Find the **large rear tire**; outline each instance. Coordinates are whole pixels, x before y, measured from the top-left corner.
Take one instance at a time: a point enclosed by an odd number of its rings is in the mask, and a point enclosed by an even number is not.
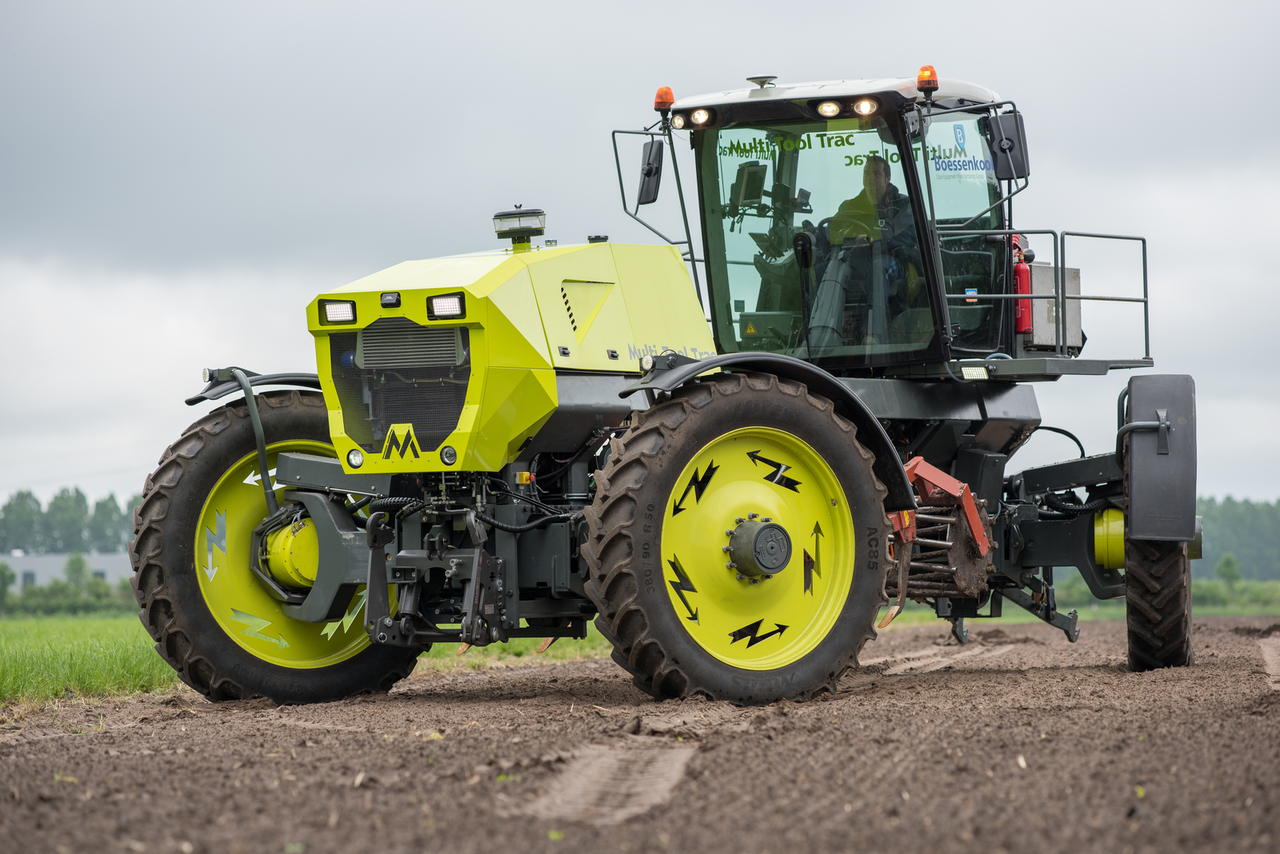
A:
[[[146,480],[142,505],[135,511],[135,537],[128,547],[135,574],[131,583],[142,610],[140,616],[161,655],[189,686],[215,701],[263,696],[280,703],[323,702],[370,691],[384,691],[412,671],[418,651],[371,645],[362,627],[363,587],[343,619],[321,625],[288,618],[249,567],[251,530],[268,514],[258,470],[255,439],[244,401],[219,408],[197,421],[164,453],[156,470]],[[319,395],[289,391],[256,395],[272,468],[279,453],[293,451],[332,456],[325,405]]]
[[[660,699],[699,695],[746,705],[811,696],[831,689],[870,637],[883,596],[888,522],[882,505],[888,490],[873,476],[871,453],[857,441],[855,426],[836,413],[830,400],[809,394],[805,386],[770,375],[724,374],[678,389],[669,399],[634,415],[631,430],[613,441],[611,459],[597,476],[597,494],[586,514],[590,536],[582,551],[591,572],[585,590],[599,609],[598,628],[615,646],[614,659],[635,676],[636,685]]]

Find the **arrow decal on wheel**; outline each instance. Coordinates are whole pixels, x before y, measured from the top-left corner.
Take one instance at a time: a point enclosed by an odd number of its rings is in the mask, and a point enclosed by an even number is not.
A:
[[[205,525],[207,553],[207,562],[202,568],[211,583],[219,567],[215,562],[214,553],[215,547],[225,558],[226,552],[226,539],[227,535],[226,512],[215,512],[215,528],[211,529]]]
[[[691,607],[684,593],[698,593],[683,569],[677,556],[668,562],[677,577],[678,581],[668,581],[689,613],[687,619],[700,625],[697,610]]]
[[[797,487],[802,483],[784,475],[792,466],[773,461],[760,455],[759,450],[746,453],[755,465],[762,463],[775,469],[772,473],[764,477],[765,481],[781,486],[794,492],[798,492]]]
[[[248,628],[239,633],[245,636],[266,641],[274,645],[279,649],[289,648],[290,644],[280,635],[273,637],[261,631],[272,625],[270,621],[232,608],[232,619],[245,624]]]
[[[775,635],[781,636],[790,626],[775,623],[775,629],[763,635],[757,634],[764,620],[758,620],[753,623],[730,633],[731,645],[743,639],[748,640],[747,649]]]
[[[820,545],[820,538],[824,536],[819,523],[815,521],[815,525],[812,535],[814,539],[814,554],[812,558],[806,550],[804,554],[804,565],[803,570],[804,592],[812,595],[812,582],[814,575],[821,579]]]
[[[694,490],[695,503],[699,503],[701,497],[718,468],[713,461],[709,464],[706,473],[700,476],[697,468],[679,499],[675,504],[672,511],[673,517],[688,508],[682,506],[690,491]]]

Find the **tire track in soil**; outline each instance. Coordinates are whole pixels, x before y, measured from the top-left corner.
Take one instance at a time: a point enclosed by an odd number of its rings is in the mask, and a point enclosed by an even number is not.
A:
[[[600,826],[618,824],[666,802],[677,785],[684,779],[686,767],[697,749],[692,745],[653,746],[653,739],[634,738],[620,744],[591,744],[580,749],[551,782],[549,788],[541,797],[515,810],[512,814],[544,819],[564,819]]]
[[[1262,652],[1264,664],[1269,680],[1269,687],[1271,691],[1280,691],[1280,635],[1258,639],[1258,644]]]
[[[886,676],[904,675],[910,673],[925,673],[934,672],[950,665],[956,661],[981,657],[986,658],[994,657],[1013,649],[1012,644],[986,648],[972,648],[964,649],[949,655],[940,655],[920,660],[905,662],[901,664],[892,666],[884,671]]]

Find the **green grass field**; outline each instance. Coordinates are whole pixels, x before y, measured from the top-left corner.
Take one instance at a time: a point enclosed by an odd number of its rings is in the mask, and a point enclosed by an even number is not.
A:
[[[135,616],[97,618],[0,618],[0,703],[39,702],[61,698],[102,696],[166,690],[177,684],[177,676],[154,651],[153,643]],[[540,656],[535,652],[542,639],[519,639],[483,648],[473,648],[458,656],[456,645],[438,646],[420,658],[416,673],[425,674],[521,665],[547,661],[609,657],[609,645],[592,627],[585,641],[559,640]],[[1196,617],[1264,615],[1280,615],[1280,608],[1270,605],[1195,605]],[[1123,600],[1077,605],[1081,621],[1125,618]],[[890,628],[933,623],[944,626],[928,607],[910,603]],[[1028,623],[1036,619],[1006,602],[1003,616],[995,620],[969,620],[969,628],[978,630],[1000,623]]]
[[[152,642],[135,616],[96,618],[15,618],[0,620],[0,702],[48,700],[61,697],[123,694],[167,688],[177,680],[174,672],[155,653]]]

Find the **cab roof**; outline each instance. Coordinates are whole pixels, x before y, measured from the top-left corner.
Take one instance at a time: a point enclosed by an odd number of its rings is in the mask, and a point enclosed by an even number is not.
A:
[[[768,83],[764,89],[754,84],[749,87],[682,98],[676,101],[672,107],[673,111],[756,102],[803,100],[825,98],[855,97],[893,91],[906,100],[924,101],[916,88],[916,78],[875,78],[793,83]],[[934,94],[934,100],[961,99],[977,103],[987,103],[1001,100],[996,92],[969,82],[939,77],[939,89]]]

